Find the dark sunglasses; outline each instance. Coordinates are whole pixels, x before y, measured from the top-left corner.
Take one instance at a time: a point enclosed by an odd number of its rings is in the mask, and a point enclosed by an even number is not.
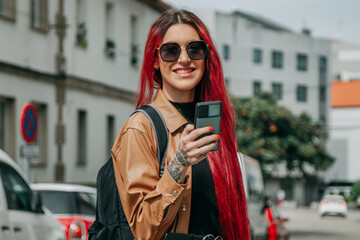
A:
[[[182,48],[178,43],[172,42],[162,43],[157,49],[160,53],[161,58],[165,62],[172,62],[177,61],[181,53],[181,48]],[[190,41],[186,44],[185,48],[187,53],[191,60],[200,60],[205,58],[207,54],[208,49],[208,45],[205,41],[201,40],[197,41]]]

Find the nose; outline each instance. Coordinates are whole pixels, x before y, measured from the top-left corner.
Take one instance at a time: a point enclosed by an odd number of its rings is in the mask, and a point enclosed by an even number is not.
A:
[[[181,46],[181,51],[180,55],[178,59],[178,62],[183,65],[189,65],[191,60],[189,56],[188,55],[187,51],[186,51],[185,47]]]

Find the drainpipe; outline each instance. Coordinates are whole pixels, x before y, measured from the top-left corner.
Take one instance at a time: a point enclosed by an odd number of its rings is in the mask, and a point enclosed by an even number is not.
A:
[[[56,15],[56,33],[58,37],[58,50],[56,54],[55,60],[56,66],[55,66],[58,76],[56,87],[56,101],[58,109],[58,115],[55,132],[55,141],[57,148],[57,155],[55,167],[54,172],[55,178],[55,182],[64,182],[65,168],[63,161],[63,149],[62,147],[65,141],[65,126],[63,122],[63,108],[65,101],[65,93],[66,77],[65,64],[66,60],[64,54],[63,48],[64,44],[64,40],[66,33],[66,19],[64,15],[64,0],[58,0],[58,11]]]

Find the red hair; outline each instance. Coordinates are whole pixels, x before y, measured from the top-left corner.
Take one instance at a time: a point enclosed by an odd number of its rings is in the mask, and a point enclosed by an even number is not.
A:
[[[137,108],[150,102],[153,96],[154,90],[161,87],[161,74],[153,68],[156,60],[156,50],[167,30],[173,25],[180,23],[191,25],[198,33],[200,37],[209,44],[208,54],[206,58],[206,69],[200,83],[196,86],[195,101],[212,101],[219,100],[223,102],[223,109],[221,127],[221,143],[218,151],[212,152],[208,155],[208,160],[212,173],[214,181],[221,228],[224,239],[246,240],[250,239],[249,228],[249,221],[247,215],[247,209],[243,183],[237,155],[237,144],[235,136],[235,118],[231,102],[228,97],[224,82],[222,68],[220,58],[211,39],[210,35],[205,25],[197,16],[190,12],[185,10],[177,10],[171,9],[164,12],[153,24],[150,29],[144,52],[144,58],[140,80],[138,97],[137,98]]]

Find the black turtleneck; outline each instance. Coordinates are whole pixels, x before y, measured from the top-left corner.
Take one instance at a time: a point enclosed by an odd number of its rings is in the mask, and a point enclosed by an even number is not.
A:
[[[210,167],[206,158],[199,163],[192,166],[192,189],[191,210],[189,228],[189,233],[191,234],[202,235],[213,234],[214,236],[221,235],[221,230],[219,220],[217,203],[214,183]],[[195,107],[196,103],[193,102],[189,103],[181,103],[171,102],[176,108],[185,118],[188,122],[192,124],[194,123]]]

